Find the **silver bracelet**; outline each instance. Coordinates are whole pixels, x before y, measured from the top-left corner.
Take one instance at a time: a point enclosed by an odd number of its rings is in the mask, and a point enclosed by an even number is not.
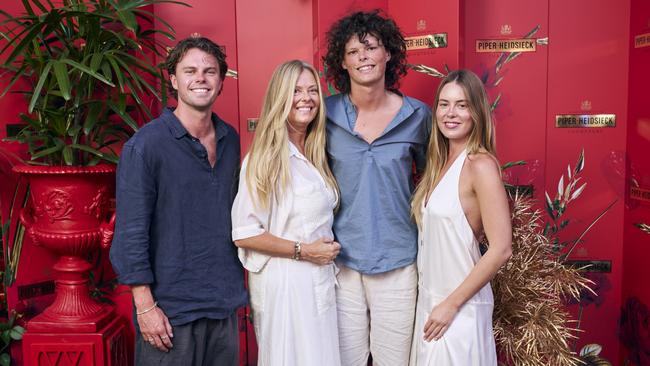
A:
[[[294,244],[294,252],[293,259],[298,261],[301,260],[301,245],[302,243],[300,241],[296,241]]]
[[[158,303],[157,300],[151,307],[141,311],[136,311],[136,315],[142,315],[146,313],[151,311],[157,307]]]

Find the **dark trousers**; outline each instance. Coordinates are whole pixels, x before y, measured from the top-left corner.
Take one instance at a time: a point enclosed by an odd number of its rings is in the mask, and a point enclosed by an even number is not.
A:
[[[145,341],[139,332],[136,336],[135,366],[165,365],[174,366],[237,366],[239,355],[239,342],[237,320],[237,315],[235,313],[228,318],[219,320],[211,319],[200,319],[188,324],[173,327],[173,348],[167,353],[160,351]]]

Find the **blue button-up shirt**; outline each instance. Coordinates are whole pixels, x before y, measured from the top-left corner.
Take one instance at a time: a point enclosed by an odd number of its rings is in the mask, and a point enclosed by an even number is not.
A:
[[[420,101],[404,96],[402,107],[380,136],[369,145],[354,129],[357,117],[356,110],[346,93],[329,97],[326,102],[328,120],[327,129],[328,134],[327,148],[332,170],[341,191],[341,205],[334,222],[334,233],[342,248],[338,258],[341,263],[362,273],[369,274],[382,273],[411,264],[415,261],[417,253],[417,229],[410,216],[410,202],[414,187],[412,172],[414,163],[417,171],[422,171],[426,163],[426,150],[431,130],[431,110]]]
[[[198,139],[191,136],[170,109],[165,109],[160,117],[144,126],[124,145],[117,171],[117,212],[115,233],[110,253],[111,261],[121,283],[129,285],[149,284],[155,299],[174,325],[185,324],[201,318],[224,319],[247,302],[242,268],[232,241],[230,212],[236,188],[240,153],[239,137],[236,131],[213,114],[212,118],[215,128],[217,144],[217,159],[214,168],[209,165],[207,151]]]

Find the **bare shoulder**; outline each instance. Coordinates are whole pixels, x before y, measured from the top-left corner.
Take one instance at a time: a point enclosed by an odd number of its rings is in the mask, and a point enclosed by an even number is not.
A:
[[[480,151],[473,154],[468,155],[466,163],[470,173],[474,176],[478,176],[487,178],[498,177],[500,180],[500,167],[495,157],[489,153],[485,151]]]

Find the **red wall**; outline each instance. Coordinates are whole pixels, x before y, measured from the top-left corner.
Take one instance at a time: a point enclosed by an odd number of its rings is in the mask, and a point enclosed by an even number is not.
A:
[[[634,224],[643,223],[650,225],[650,201],[643,202],[629,197],[629,188],[638,186],[650,190],[650,162],[647,155],[650,150],[650,114],[648,86],[650,82],[650,47],[634,48],[634,36],[650,33],[650,2],[641,0],[631,0],[630,32],[628,40],[629,54],[629,84],[628,107],[627,144],[625,151],[625,160],[627,171],[625,185],[626,190],[623,250],[623,270],[622,291],[623,321],[620,333],[627,339],[635,339],[636,342],[625,342],[621,350],[621,359],[630,361],[631,366],[650,365],[650,332],[648,332],[647,312],[650,305],[650,285],[647,280],[650,276],[650,267],[647,263],[650,235],[639,230]],[[642,314],[645,307],[646,314]]]
[[[335,20],[353,10],[381,8],[396,20],[407,36],[447,32],[448,48],[409,51],[409,64],[420,64],[443,71],[445,63],[451,70],[463,66],[487,77],[489,93],[492,99],[502,95],[495,113],[497,124],[497,148],[500,161],[526,160],[528,165],[510,170],[506,177],[511,183],[535,185],[535,198],[542,199],[545,190],[554,196],[560,175],[565,173],[567,164],[574,165],[580,151],[585,149],[586,163],[583,178],[588,184],[581,197],[570,205],[566,215],[572,220],[562,237],[574,239],[610,202],[619,199],[610,212],[585,236],[571,259],[612,261],[612,271],[600,277],[599,302],[586,305],[583,310],[578,351],[586,342],[603,345],[602,355],[614,364],[621,364],[629,351],[618,342],[620,308],[633,296],[646,306],[650,305],[650,292],[644,280],[650,273],[645,261],[649,236],[631,225],[637,222],[650,223],[650,204],[625,198],[626,182],[634,181],[650,189],[650,163],[647,158],[650,145],[650,117],[647,88],[650,81],[650,47],[635,49],[633,45],[634,34],[650,33],[650,6],[643,0],[624,2],[605,0],[546,1],[524,2],[513,0],[450,0],[442,2],[425,2],[414,0],[265,1],[245,0],[188,0],[192,9],[168,4],[155,6],[154,11],[173,25],[180,39],[197,32],[225,46],[230,69],[238,71],[239,79],[227,78],[224,89],[215,106],[215,111],[240,131],[244,153],[253,137],[246,127],[247,119],[258,117],[263,95],[273,69],[281,62],[295,58],[315,63],[322,72],[322,60],[325,50],[325,33]],[[523,53],[497,71],[494,67],[499,54],[475,52],[475,40],[489,38],[520,38],[538,25],[540,30],[532,38],[548,38],[548,45],[538,45],[535,53]],[[19,285],[50,278],[51,255],[26,243],[19,274]],[[555,127],[555,114],[616,113],[617,127],[608,129],[559,129]],[[402,83],[403,92],[431,104],[439,79],[411,70]],[[8,96],[0,99],[0,137],[4,137],[4,124],[17,121],[17,115],[26,105],[20,96]],[[124,317],[130,320],[130,294],[122,287],[115,298]],[[3,3],[3,11],[16,12],[23,7],[19,0]],[[16,287],[9,290],[10,307],[16,305]],[[249,364],[255,364],[256,355],[252,352],[247,355]],[[252,332],[249,327],[248,343],[253,345]]]
[[[573,258],[588,260],[611,260],[612,271],[601,279],[612,284],[611,289],[600,291],[598,295],[604,300],[601,305],[587,305],[582,314],[581,334],[577,349],[590,342],[603,345],[602,355],[615,363],[619,353],[617,332],[621,300],[622,268],[624,165],[620,159],[625,152],[627,120],[627,99],[629,19],[630,15],[629,3],[601,0],[560,1],[550,0],[549,8],[548,112],[547,116],[546,187],[549,192],[556,192],[559,176],[565,172],[567,163],[573,165],[582,148],[585,152],[586,167],[582,178],[589,184],[580,199],[573,202],[566,213],[572,220],[564,237],[574,239],[608,204],[618,200],[606,217],[589,232],[578,246]],[[555,128],[555,114],[603,113],[616,115],[616,128],[572,129]],[[591,110],[582,110],[582,101],[591,101]]]

